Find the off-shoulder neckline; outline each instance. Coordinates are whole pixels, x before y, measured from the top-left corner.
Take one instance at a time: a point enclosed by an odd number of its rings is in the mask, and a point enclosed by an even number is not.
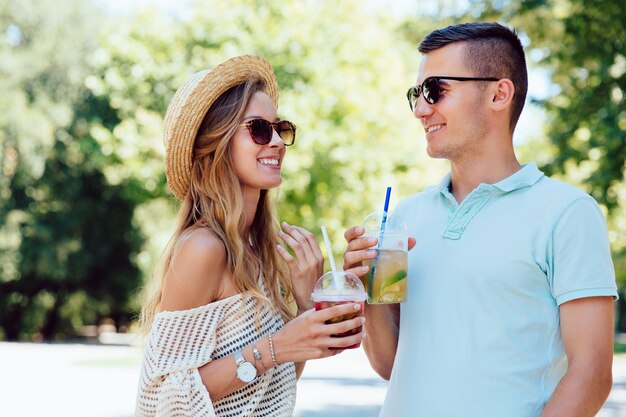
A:
[[[155,318],[161,316],[169,316],[183,314],[192,313],[201,311],[222,305],[232,301],[232,302],[237,301],[234,299],[241,299],[243,294],[239,293],[228,297],[211,302],[207,304],[192,308],[183,310],[167,310],[161,311],[156,314]]]

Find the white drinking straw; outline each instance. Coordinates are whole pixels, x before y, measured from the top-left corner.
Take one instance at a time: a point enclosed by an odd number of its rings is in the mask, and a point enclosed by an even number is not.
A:
[[[321,226],[322,231],[325,242],[326,248],[327,248],[328,256],[332,271],[333,271],[333,277],[337,271],[331,246],[327,231],[325,226]]]

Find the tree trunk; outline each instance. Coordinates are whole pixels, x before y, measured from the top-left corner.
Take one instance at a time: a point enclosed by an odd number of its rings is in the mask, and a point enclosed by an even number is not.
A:
[[[60,304],[58,300],[63,298],[62,294],[57,294],[54,303],[47,313],[46,318],[44,325],[41,330],[41,333],[44,340],[52,340],[57,332],[60,319],[59,308]]]

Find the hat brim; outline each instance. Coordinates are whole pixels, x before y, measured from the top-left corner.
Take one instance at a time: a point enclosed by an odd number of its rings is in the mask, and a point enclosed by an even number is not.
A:
[[[192,76],[176,91],[167,109],[164,121],[164,136],[166,171],[167,182],[170,189],[177,199],[182,201],[189,192],[194,142],[199,128],[207,112],[211,106],[224,92],[250,79],[257,78],[261,79],[264,84],[263,90],[270,98],[275,106],[278,107],[278,88],[276,76],[269,62],[259,56],[246,55],[231,58],[211,70],[205,70],[198,72]]]

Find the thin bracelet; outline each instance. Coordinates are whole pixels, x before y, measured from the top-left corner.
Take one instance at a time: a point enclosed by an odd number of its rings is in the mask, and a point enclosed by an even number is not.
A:
[[[253,345],[253,356],[255,365],[256,367],[257,360],[259,361],[265,372],[266,371],[268,370],[265,366],[262,360],[262,356],[259,350],[257,349],[256,342]]]
[[[268,337],[269,341],[270,353],[272,361],[275,367],[278,367],[279,365],[275,357],[273,342],[272,338],[272,334],[269,334]]]

